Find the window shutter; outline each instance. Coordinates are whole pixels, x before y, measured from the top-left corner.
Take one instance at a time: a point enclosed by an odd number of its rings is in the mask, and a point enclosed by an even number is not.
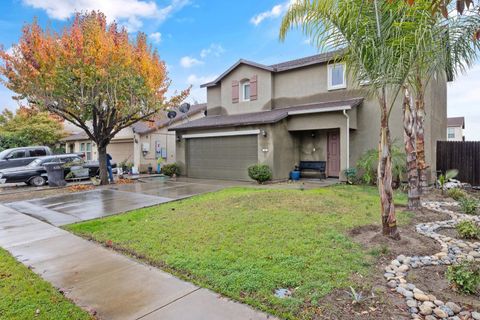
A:
[[[250,100],[257,100],[257,75],[253,75],[250,80]]]
[[[239,82],[235,80],[233,80],[232,83],[232,103],[238,103],[239,101]]]

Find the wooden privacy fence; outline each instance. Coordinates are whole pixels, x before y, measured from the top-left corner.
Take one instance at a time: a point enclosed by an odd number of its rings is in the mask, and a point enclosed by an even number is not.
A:
[[[459,173],[457,177],[458,180],[469,183],[473,186],[480,186],[480,141],[437,141],[437,150],[436,165],[437,171],[445,172],[446,170],[453,169],[459,170]]]

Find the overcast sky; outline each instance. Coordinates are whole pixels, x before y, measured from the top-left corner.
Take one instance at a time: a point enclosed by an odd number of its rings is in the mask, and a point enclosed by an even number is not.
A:
[[[232,7],[232,1],[210,0],[25,0],[0,0],[0,44],[9,49],[18,40],[22,26],[37,17],[40,24],[44,26],[49,25],[59,31],[68,21],[74,12],[97,9],[105,13],[109,20],[115,20],[124,25],[133,33],[141,31],[148,35],[150,43],[158,49],[162,59],[166,61],[170,77],[173,82],[171,89],[183,89],[190,85],[194,85],[190,101],[205,102],[205,89],[200,89],[198,85],[212,80],[241,58],[267,64],[271,64],[317,53],[308,40],[298,32],[292,32],[284,43],[278,42],[278,31],[281,18],[288,6],[289,1],[267,0],[258,1],[246,0]],[[466,139],[471,140],[480,140],[480,82],[480,65],[477,65],[465,75],[460,76],[455,82],[448,85],[448,116],[464,116],[466,120]],[[0,85],[0,109],[17,107],[9,91]]]

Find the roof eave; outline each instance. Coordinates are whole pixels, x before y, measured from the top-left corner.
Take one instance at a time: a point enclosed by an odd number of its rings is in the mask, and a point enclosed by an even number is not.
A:
[[[244,64],[253,67],[257,68],[271,72],[275,71],[275,69],[271,67],[254,62],[242,59],[240,59],[223,73],[213,81],[208,83],[202,84],[201,83],[200,88],[210,87],[218,85],[219,82],[232,71],[237,68],[240,64]]]

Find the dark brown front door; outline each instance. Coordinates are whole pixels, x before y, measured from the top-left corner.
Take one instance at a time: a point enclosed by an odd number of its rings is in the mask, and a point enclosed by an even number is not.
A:
[[[340,170],[340,135],[338,131],[332,131],[327,133],[327,145],[328,143],[327,152],[327,175],[333,177],[338,177]]]

